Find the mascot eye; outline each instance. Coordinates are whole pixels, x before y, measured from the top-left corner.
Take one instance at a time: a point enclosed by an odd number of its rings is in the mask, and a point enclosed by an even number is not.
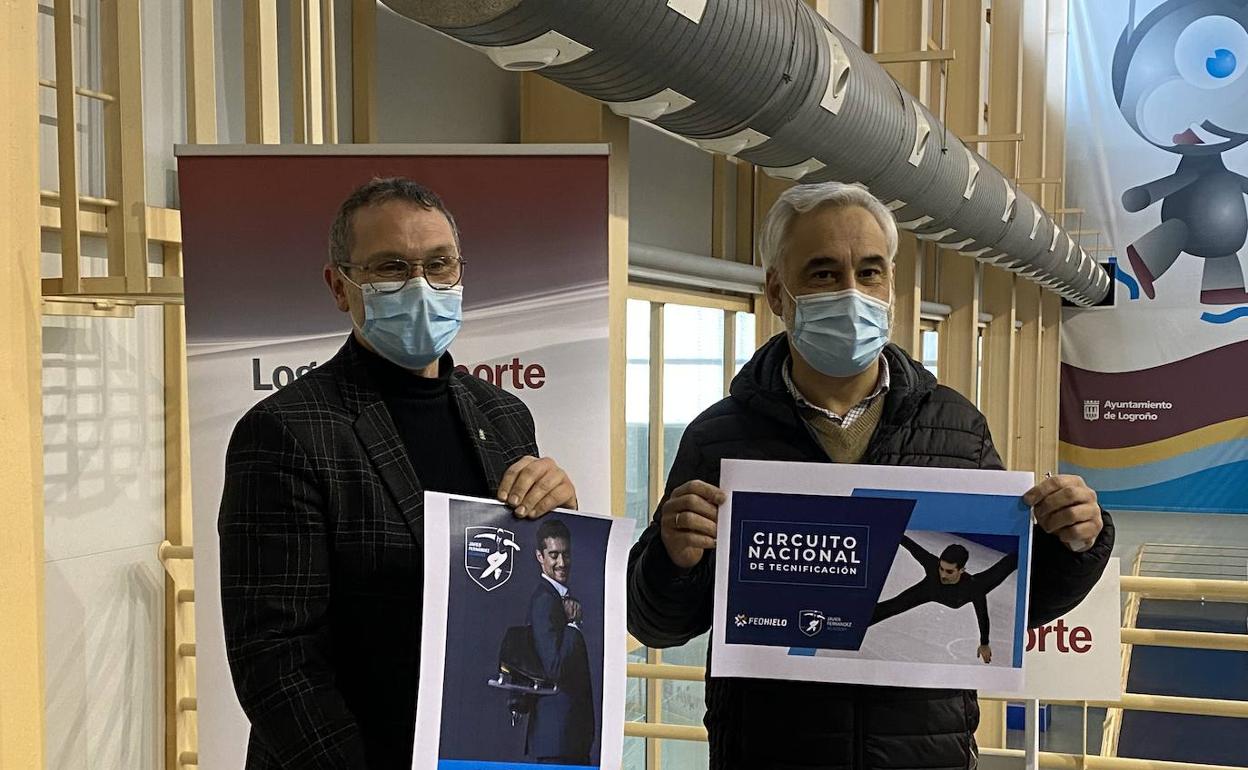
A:
[[[1237,61],[1233,51],[1223,48],[1219,48],[1213,53],[1215,54],[1206,60],[1206,69],[1213,78],[1223,79],[1232,76],[1237,68]]]
[[[1180,34],[1175,46],[1175,60],[1179,73],[1190,84],[1203,89],[1217,89],[1222,88],[1237,80],[1248,67],[1248,30],[1239,22],[1225,16],[1204,16],[1191,24]]]

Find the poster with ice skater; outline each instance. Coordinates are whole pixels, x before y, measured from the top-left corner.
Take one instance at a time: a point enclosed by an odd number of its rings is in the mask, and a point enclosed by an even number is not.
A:
[[[555,765],[572,770],[617,770],[621,767],[626,676],[625,569],[633,524],[630,519],[559,510],[538,519],[518,519],[499,502],[426,492],[424,521],[426,548],[422,649],[413,770],[517,770]]]
[[[720,509],[711,675],[923,687],[952,687],[1010,692],[1021,687],[1030,556],[1031,514],[1020,498],[1034,483],[1030,473],[853,465],[724,461],[720,482],[729,499]]]

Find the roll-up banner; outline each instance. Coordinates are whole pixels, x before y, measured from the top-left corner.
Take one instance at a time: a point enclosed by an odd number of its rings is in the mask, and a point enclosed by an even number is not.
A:
[[[253,405],[334,356],[352,330],[348,316],[338,311],[323,278],[329,228],[339,205],[353,189],[375,177],[406,176],[436,191],[457,219],[465,261],[463,329],[450,349],[457,366],[518,396],[533,413],[541,454],[554,457],[574,480],[583,508],[609,512],[608,263],[608,151],[605,145],[358,145],[350,146],[188,146],[178,148],[184,253],[195,564],[199,751],[201,768],[216,770],[243,767],[249,724],[237,701],[225,656],[219,589],[217,519],[226,446],[235,423]]]
[[[1072,1],[1070,5],[1066,155],[1067,225],[1082,232],[1083,247],[1114,266],[1116,300],[1113,307],[1067,311],[1063,332],[1061,463],[1064,472],[1083,474],[1107,508],[1214,513],[1248,513],[1248,419],[1248,306],[1244,262],[1248,255],[1248,67],[1248,5],[1211,0]]]

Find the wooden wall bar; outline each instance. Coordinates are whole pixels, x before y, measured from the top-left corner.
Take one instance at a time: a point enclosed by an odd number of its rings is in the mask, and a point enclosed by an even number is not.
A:
[[[246,139],[248,143],[276,144],[280,142],[280,118],[277,50],[277,27],[276,0],[244,0],[244,62],[246,122]]]
[[[913,356],[920,356],[920,311],[922,296],[922,253],[925,246],[910,233],[902,231],[899,238],[898,251],[894,265],[894,284],[896,295],[892,340]],[[885,0],[875,14],[876,28],[874,36],[875,52],[910,52],[927,50],[930,33],[930,8],[926,0]],[[922,62],[886,64],[886,68],[910,93],[926,94],[931,64]]]
[[[4,523],[4,535],[0,539],[0,768],[44,768],[44,569],[42,402],[41,388],[40,205],[32,180],[39,179],[39,132],[37,3],[31,2],[0,2],[0,101],[5,107],[0,123],[0,198],[0,241],[7,251],[0,261],[0,410],[0,455],[6,463],[0,478],[0,516]]]

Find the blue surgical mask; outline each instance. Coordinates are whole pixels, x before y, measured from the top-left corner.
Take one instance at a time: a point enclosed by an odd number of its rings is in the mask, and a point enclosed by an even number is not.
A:
[[[848,377],[861,373],[875,362],[888,341],[890,328],[889,303],[866,295],[853,289],[791,297],[796,305],[794,324],[789,336],[798,352],[816,370],[830,377]]]
[[[382,357],[406,369],[422,369],[439,359],[451,344],[462,324],[462,285],[448,290],[435,290],[421,277],[411,279],[403,289],[393,293],[382,293],[365,284],[362,288],[366,318],[360,329],[363,336]]]

